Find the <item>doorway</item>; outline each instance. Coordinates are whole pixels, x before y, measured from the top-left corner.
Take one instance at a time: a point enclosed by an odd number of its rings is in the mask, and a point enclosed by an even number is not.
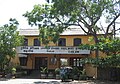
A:
[[[35,69],[40,69],[40,67],[47,67],[47,63],[48,61],[47,57],[35,57]]]

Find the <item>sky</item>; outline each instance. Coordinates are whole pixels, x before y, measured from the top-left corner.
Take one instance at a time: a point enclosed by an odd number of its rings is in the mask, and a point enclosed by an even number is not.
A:
[[[24,28],[28,28],[32,26],[29,26],[27,22],[27,18],[26,18],[22,16],[25,12],[26,14],[26,11],[31,11],[32,10],[34,5],[37,4],[41,4],[45,3],[45,0],[0,0],[0,26],[4,26],[2,25],[7,24],[9,23],[9,19],[12,18],[16,18],[19,23],[18,29],[19,28],[23,29]]]
[[[12,18],[16,18],[19,23],[19,24],[18,28],[23,29],[27,28],[25,29],[32,28],[30,27],[32,26],[28,25],[27,18],[26,18],[22,16],[25,12],[26,14],[26,11],[31,11],[32,10],[34,5],[37,4],[43,4],[47,2],[44,0],[0,0],[0,26],[4,26],[2,25],[7,24],[9,23],[9,19]],[[116,28],[120,28],[120,25],[116,24]],[[116,22],[120,22],[120,17],[119,20]],[[102,19],[102,22],[104,22],[104,25],[105,23]],[[119,31],[118,32],[117,30],[118,34],[120,34]]]

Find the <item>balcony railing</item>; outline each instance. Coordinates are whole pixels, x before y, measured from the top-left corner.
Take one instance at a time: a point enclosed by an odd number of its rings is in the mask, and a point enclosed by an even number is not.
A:
[[[78,47],[68,47],[64,46],[66,47],[56,46],[45,47],[43,46],[19,46],[21,47],[17,47],[17,53],[26,54],[90,54],[90,50],[82,50]]]

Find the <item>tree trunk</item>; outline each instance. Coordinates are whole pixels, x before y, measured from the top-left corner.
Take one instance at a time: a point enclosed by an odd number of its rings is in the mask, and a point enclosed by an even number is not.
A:
[[[95,51],[95,57],[98,58],[99,56],[99,50],[97,46],[96,46],[97,48]],[[99,42],[98,39],[97,35],[94,35],[94,40],[96,45],[97,44]]]

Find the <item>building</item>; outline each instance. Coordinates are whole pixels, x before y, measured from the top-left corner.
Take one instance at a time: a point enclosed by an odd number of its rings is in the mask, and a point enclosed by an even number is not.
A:
[[[84,66],[79,62],[81,58],[85,58],[90,56],[94,56],[94,52],[93,54],[90,50],[81,50],[79,47],[80,44],[90,44],[95,42],[89,42],[88,40],[90,36],[86,35],[80,28],[74,27],[76,28],[70,27],[72,28],[68,29],[61,34],[59,40],[57,44],[51,43],[46,47],[45,45],[41,44],[38,38],[39,32],[39,30],[37,29],[20,29],[20,35],[24,35],[25,36],[24,41],[24,46],[21,46],[17,47],[17,51],[19,59],[18,62],[21,66],[27,69],[33,69],[31,70],[38,69],[39,71],[40,67],[47,67],[49,69],[54,70],[54,69],[62,66],[66,66],[79,67],[81,69],[86,68],[87,72],[88,75],[91,76],[96,75],[96,68],[94,68],[89,65]]]

